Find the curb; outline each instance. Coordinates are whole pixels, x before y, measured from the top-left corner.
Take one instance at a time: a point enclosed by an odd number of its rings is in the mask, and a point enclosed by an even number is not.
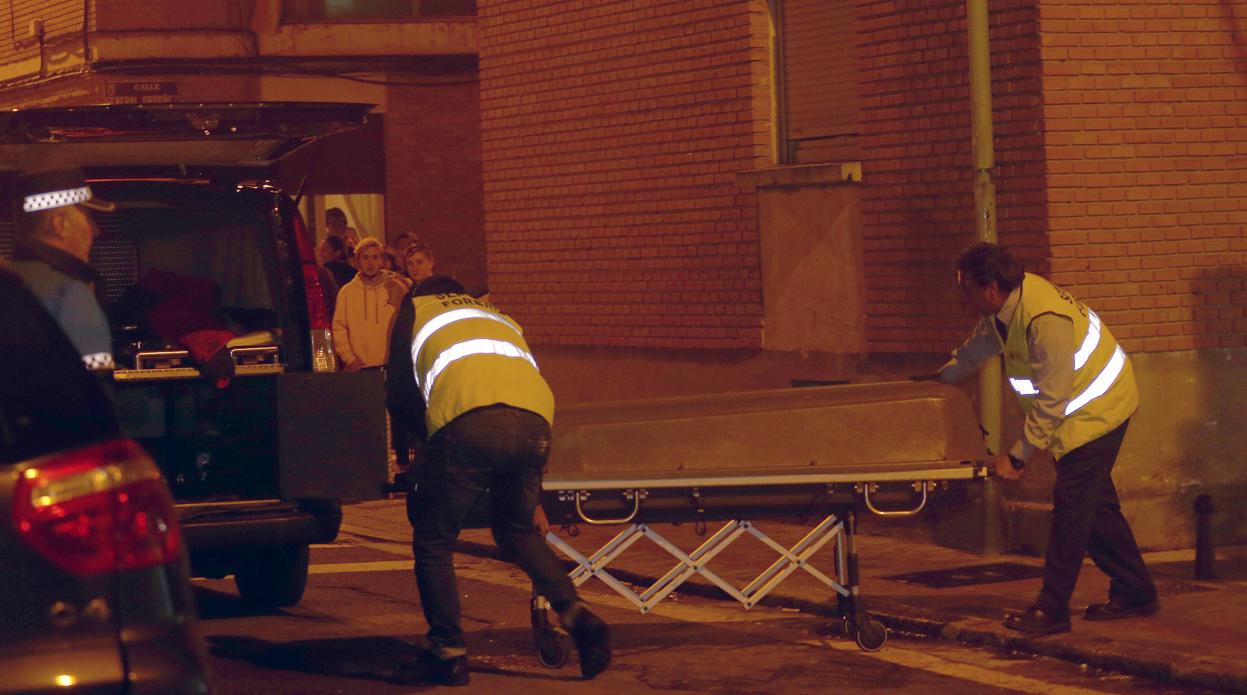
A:
[[[1236,693],[1247,693],[1247,677],[1192,668],[1186,668],[1173,661],[1146,660],[1027,637],[1007,635],[992,631],[961,626],[954,621],[935,619],[904,611],[903,607],[882,608],[870,607],[868,602],[867,611],[890,630],[952,641],[972,646],[986,646],[1070,662],[1101,670],[1145,678],[1163,683],[1213,689]],[[782,594],[777,591],[762,599],[758,605],[797,609],[803,612],[835,619],[841,618],[837,605]],[[455,547],[455,552],[507,562],[497,547],[489,544],[460,540]],[[732,601],[718,587],[688,582],[679,587],[679,593],[717,600]],[[628,583],[648,586],[657,581],[656,577],[612,567],[609,572],[618,579]],[[568,570],[578,565],[571,561],[560,560]]]

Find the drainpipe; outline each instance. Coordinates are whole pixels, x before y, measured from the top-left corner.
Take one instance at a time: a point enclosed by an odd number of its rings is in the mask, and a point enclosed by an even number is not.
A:
[[[967,17],[970,75],[976,237],[978,241],[997,242],[995,188],[992,176],[994,163],[988,7],[988,0],[967,0]],[[1001,452],[1001,360],[996,356],[980,370],[980,420],[986,435],[988,450],[994,454]],[[987,478],[984,490],[983,549],[986,554],[998,554],[1002,548],[1000,517],[1001,501],[997,482],[992,478]]]

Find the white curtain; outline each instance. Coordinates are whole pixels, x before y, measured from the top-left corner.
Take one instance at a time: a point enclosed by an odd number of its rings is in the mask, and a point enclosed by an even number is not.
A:
[[[373,236],[385,243],[384,206],[384,200],[381,194],[350,194],[341,196],[348,214],[354,222],[360,238],[367,236]]]

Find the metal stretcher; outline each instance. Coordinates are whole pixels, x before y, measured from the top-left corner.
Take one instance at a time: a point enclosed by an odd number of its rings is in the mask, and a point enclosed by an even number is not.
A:
[[[884,517],[910,516],[922,511],[931,495],[986,476],[987,453],[974,410],[963,391],[938,383],[890,382],[580,405],[559,410],[541,499],[552,524],[623,525],[623,530],[591,555],[582,554],[552,531],[546,540],[578,565],[570,574],[577,587],[595,576],[646,613],[695,574],[705,578],[750,609],[798,569],[809,573],[836,592],[844,631],[866,651],[881,650],[888,636],[885,627],[871,618],[860,599],[854,516],[862,509]],[[608,565],[642,537],[652,541],[676,558],[675,567],[640,594],[610,574]],[[746,533],[775,550],[779,558],[747,585],[736,588],[708,566],[716,555]],[[543,603],[534,600],[533,623],[542,662],[554,667],[566,658],[567,640],[546,618]],[[691,553],[681,550],[651,525],[660,522],[723,523]],[[804,517],[820,520],[791,548],[781,545],[756,527],[754,519]],[[834,540],[834,579],[810,563],[815,553]]]

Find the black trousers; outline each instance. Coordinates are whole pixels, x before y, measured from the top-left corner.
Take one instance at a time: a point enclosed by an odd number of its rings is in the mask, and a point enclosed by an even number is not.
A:
[[[1068,615],[1070,601],[1085,555],[1089,554],[1096,566],[1111,578],[1109,599],[1129,604],[1149,602],[1156,600],[1156,590],[1128,523],[1122,514],[1111,473],[1129,423],[1128,420],[1115,430],[1069,452],[1056,463],[1057,476],[1053,491],[1053,517],[1045,560],[1042,591],[1036,605],[1049,614],[1063,617]]]
[[[534,511],[540,500],[542,474],[550,444],[550,427],[540,415],[508,406],[492,406],[467,412],[446,425],[430,439],[427,459],[421,467],[413,507],[415,572],[423,610],[428,623],[430,644],[440,658],[454,657],[466,652],[460,618],[460,599],[453,561],[453,548],[467,514],[488,494],[491,530],[500,548],[512,552],[537,589],[561,613],[577,601],[577,592],[559,560],[533,525]]]

